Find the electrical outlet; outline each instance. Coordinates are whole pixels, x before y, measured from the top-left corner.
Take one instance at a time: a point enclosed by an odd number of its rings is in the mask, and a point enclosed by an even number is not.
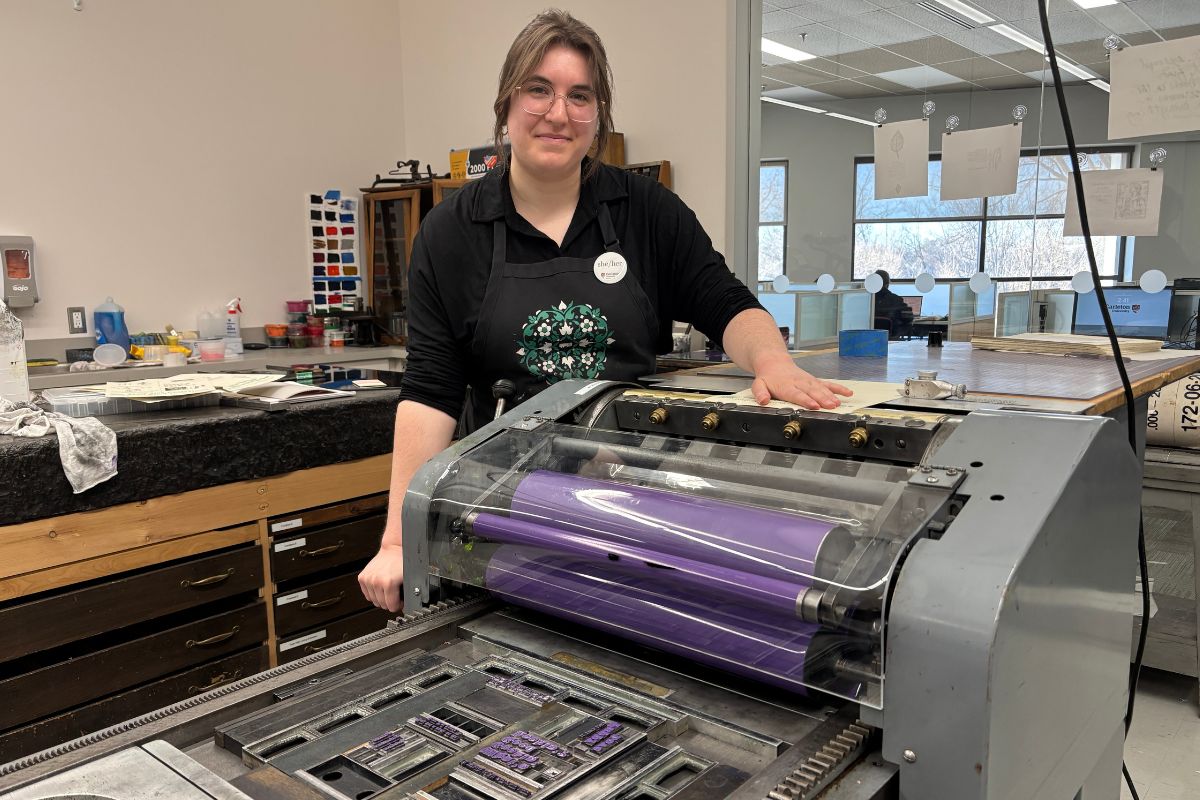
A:
[[[68,307],[68,325],[70,334],[78,334],[87,332],[85,309],[82,307]]]

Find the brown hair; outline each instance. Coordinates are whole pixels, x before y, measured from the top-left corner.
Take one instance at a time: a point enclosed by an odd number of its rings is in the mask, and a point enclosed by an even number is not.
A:
[[[537,16],[520,32],[511,45],[500,73],[497,96],[494,103],[495,121],[493,136],[495,146],[503,165],[507,166],[507,152],[503,144],[503,130],[506,124],[513,96],[517,88],[534,71],[549,49],[556,46],[567,46],[577,51],[587,60],[590,71],[590,81],[598,101],[598,122],[596,144],[596,154],[603,153],[613,128],[612,119],[612,75],[604,47],[599,37],[591,27],[559,9],[548,9]],[[598,169],[599,159],[597,155],[584,178],[589,177]]]

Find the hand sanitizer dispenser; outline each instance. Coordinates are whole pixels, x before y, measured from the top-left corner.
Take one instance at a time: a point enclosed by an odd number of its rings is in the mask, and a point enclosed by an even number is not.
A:
[[[39,299],[36,283],[34,243],[32,237],[16,236],[0,236],[0,273],[3,277],[3,302],[11,308],[32,307]]]

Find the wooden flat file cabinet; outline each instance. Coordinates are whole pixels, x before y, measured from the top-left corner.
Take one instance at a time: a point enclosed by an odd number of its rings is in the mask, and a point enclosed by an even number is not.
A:
[[[369,606],[358,589],[357,573],[377,549],[385,520],[390,456],[383,455],[254,481],[245,481],[89,512],[0,527],[0,697],[21,699],[0,704],[0,764],[49,747],[384,627],[390,616]]]

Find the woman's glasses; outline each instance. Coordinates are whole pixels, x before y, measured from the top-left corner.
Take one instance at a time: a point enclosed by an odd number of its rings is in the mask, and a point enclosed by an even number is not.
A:
[[[568,118],[575,122],[588,123],[597,118],[599,103],[594,92],[584,89],[574,89],[566,94],[556,94],[548,84],[538,81],[532,81],[516,88],[519,103],[524,111],[530,114],[541,116],[549,112],[559,97],[563,98]]]

